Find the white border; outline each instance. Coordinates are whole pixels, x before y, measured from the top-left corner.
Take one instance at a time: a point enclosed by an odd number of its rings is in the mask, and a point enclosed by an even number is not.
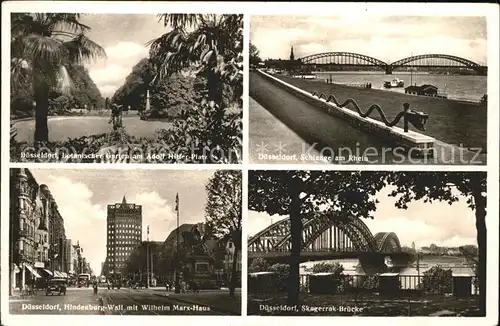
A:
[[[498,299],[498,228],[499,168],[499,158],[497,149],[499,148],[499,113],[498,48],[499,32],[498,17],[499,8],[496,4],[424,3],[308,3],[232,2],[101,2],[82,2],[78,1],[62,2],[19,1],[2,3],[2,98],[2,114],[1,129],[6,135],[9,128],[9,102],[10,86],[6,81],[10,78],[9,69],[10,12],[36,12],[130,13],[186,12],[193,13],[224,13],[245,14],[245,43],[249,41],[249,15],[334,15],[338,13],[348,14],[361,20],[363,15],[392,15],[433,16],[437,13],[448,16],[486,16],[488,21],[488,148],[487,167],[477,166],[421,166],[409,165],[401,166],[373,165],[284,165],[248,164],[248,81],[246,77],[248,70],[248,53],[244,54],[245,69],[244,94],[244,165],[189,165],[129,164],[113,165],[112,168],[129,169],[141,168],[154,169],[204,170],[209,169],[243,169],[244,186],[248,179],[247,169],[381,170],[434,171],[488,171],[488,277],[488,315],[484,318],[457,318],[391,317],[390,319],[398,324],[418,325],[424,322],[429,325],[441,325],[448,322],[458,325],[494,325],[498,320],[497,303]],[[30,316],[8,315],[8,277],[4,276],[1,280],[1,292],[2,323],[8,326],[32,323],[69,323],[73,325],[120,323],[132,321],[154,325],[163,325],[165,320],[156,316],[129,316],[128,318],[115,316],[48,316],[34,315]],[[55,164],[9,163],[9,138],[5,136],[0,139],[2,143],[1,214],[3,221],[1,227],[3,248],[8,248],[8,197],[9,193],[8,168],[13,167],[87,169],[103,169],[111,167],[105,164]],[[168,322],[219,323],[228,322],[232,325],[276,324],[285,322],[291,325],[298,325],[308,321],[303,317],[294,318],[278,317],[236,317],[168,316]],[[314,324],[348,323],[353,326],[382,320],[378,317],[313,317]],[[242,281],[243,285],[242,300],[244,311],[246,304],[246,251],[242,252]],[[1,252],[2,270],[8,271],[8,249]],[[243,215],[244,229],[247,221],[246,198],[247,191],[245,186],[243,193]],[[246,248],[246,236],[243,232],[243,248]]]

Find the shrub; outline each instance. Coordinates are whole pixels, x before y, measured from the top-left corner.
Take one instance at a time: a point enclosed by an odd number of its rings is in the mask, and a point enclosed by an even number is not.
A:
[[[333,263],[335,264],[322,262],[323,263],[318,263],[313,266],[312,272],[315,273],[332,273],[336,275],[340,275],[343,273],[344,269],[342,265],[338,263]]]
[[[276,282],[277,290],[280,291],[286,291],[288,282],[290,268],[288,264],[278,264],[280,263],[272,265],[267,269],[267,271],[274,272],[276,276]]]
[[[439,266],[435,266],[423,273],[423,287],[425,292],[431,294],[439,294],[450,293],[452,290],[452,273],[451,269],[445,270]]]
[[[363,280],[362,287],[363,289],[372,290],[377,290],[379,286],[379,275],[370,275],[372,276],[368,276]]]
[[[310,291],[319,292],[323,292],[316,288],[320,287],[326,289],[327,286],[331,292],[344,291],[349,285],[350,281],[349,276],[343,274],[344,269],[342,265],[338,263],[329,263],[321,262],[323,263],[318,263],[313,266],[312,271],[313,274],[320,273],[330,273],[334,274],[330,276],[329,275],[327,279],[314,281],[310,286]],[[315,289],[311,289],[311,285],[313,288]]]
[[[260,258],[255,258],[251,263],[248,268],[248,272],[251,273],[266,271],[267,271],[269,267],[269,263],[264,259],[259,257]]]

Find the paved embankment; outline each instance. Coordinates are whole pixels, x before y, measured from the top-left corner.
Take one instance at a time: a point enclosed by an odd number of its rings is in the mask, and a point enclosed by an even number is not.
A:
[[[264,164],[267,163],[291,164],[298,163],[327,163],[321,160],[306,160],[302,157],[303,153],[308,152],[316,156],[320,155],[313,145],[308,143],[264,108],[250,96],[249,101],[249,119],[251,122],[249,133],[249,159],[250,163]],[[273,158],[273,154],[280,152],[288,157]]]

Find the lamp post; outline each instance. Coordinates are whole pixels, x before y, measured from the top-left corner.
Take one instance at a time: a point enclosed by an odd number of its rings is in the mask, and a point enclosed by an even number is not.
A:
[[[147,227],[147,233],[146,250],[146,261],[147,277],[146,288],[150,287],[149,286],[150,279],[149,270],[149,224]]]
[[[180,282],[179,278],[180,270],[180,259],[179,242],[179,238],[180,234],[179,229],[179,196],[177,192],[176,197],[176,208],[177,218],[176,239],[176,261],[175,284],[175,293],[180,293]]]

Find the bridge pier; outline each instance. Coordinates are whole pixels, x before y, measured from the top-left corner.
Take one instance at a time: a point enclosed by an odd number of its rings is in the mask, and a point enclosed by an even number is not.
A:
[[[392,66],[389,65],[385,67],[385,74],[387,75],[391,75],[393,71],[393,70]]]
[[[488,71],[487,67],[479,67],[474,69],[477,74],[477,75],[482,76],[487,76],[487,69]]]

